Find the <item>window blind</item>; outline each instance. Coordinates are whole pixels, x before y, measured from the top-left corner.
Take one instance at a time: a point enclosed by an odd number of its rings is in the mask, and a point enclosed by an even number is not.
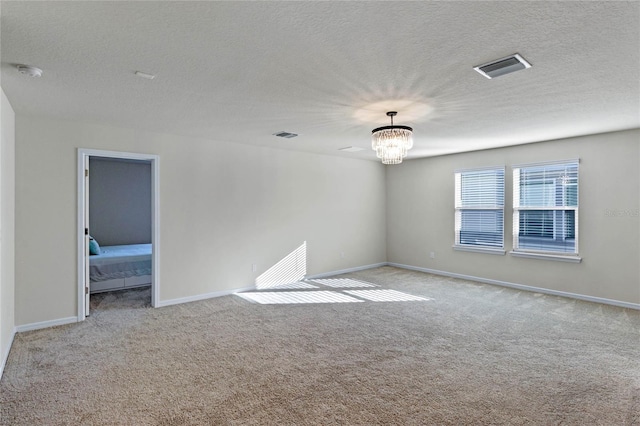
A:
[[[577,254],[578,172],[578,160],[572,160],[567,162],[515,167],[513,169],[514,192],[513,196],[514,206],[513,228],[514,242],[514,250],[537,251],[555,253],[570,253]]]
[[[470,246],[494,248],[502,248],[504,244],[504,168],[491,168],[493,169],[464,170],[455,173],[455,244],[461,246]]]

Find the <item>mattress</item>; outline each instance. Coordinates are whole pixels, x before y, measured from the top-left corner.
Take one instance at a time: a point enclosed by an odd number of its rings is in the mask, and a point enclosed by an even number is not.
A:
[[[128,245],[106,246],[101,247],[101,254],[90,256],[89,260],[90,264],[90,282],[96,282],[105,281],[115,279],[137,276],[151,275],[152,266],[151,262],[152,244],[136,244],[134,245]]]

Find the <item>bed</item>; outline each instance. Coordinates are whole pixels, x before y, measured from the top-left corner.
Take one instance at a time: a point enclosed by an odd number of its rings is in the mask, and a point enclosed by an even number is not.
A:
[[[89,260],[90,266],[90,292],[93,293],[142,286],[151,284],[151,276],[152,266],[151,262],[152,248],[152,244],[136,244],[134,245],[126,245],[106,246],[100,247],[99,254],[91,255]]]

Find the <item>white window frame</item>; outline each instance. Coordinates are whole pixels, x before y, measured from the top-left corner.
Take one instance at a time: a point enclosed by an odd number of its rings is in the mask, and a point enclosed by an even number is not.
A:
[[[579,193],[580,189],[579,176],[579,159],[564,160],[536,163],[521,164],[512,166],[513,176],[513,249],[510,253],[512,256],[545,259],[579,263],[582,259],[579,255]],[[521,170],[529,168],[551,167],[561,165],[570,165],[574,164],[578,167],[577,176],[576,206],[520,206]],[[522,248],[519,246],[520,240],[520,213],[526,211],[574,211],[574,252],[569,252],[527,248]]]
[[[504,242],[504,224],[505,175],[506,173],[505,166],[488,167],[456,170],[454,174],[455,180],[455,212],[454,223],[455,241],[453,246],[453,250],[477,252],[500,255],[505,255]],[[501,242],[500,246],[472,244],[467,244],[461,243],[462,219],[462,212],[466,210],[479,210],[502,211],[502,222],[501,226],[502,230]],[[466,206],[462,204],[462,175],[466,173],[480,173],[484,171],[491,172],[502,171],[502,194],[500,194],[502,200],[502,204],[496,203],[494,204]]]

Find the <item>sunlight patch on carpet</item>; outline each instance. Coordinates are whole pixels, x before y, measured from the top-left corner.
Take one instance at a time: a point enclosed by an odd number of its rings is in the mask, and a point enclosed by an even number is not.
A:
[[[322,303],[344,303],[363,302],[365,301],[348,296],[344,294],[332,291],[295,291],[293,292],[259,292],[237,293],[236,295],[241,297],[247,300],[261,304],[299,304]]]
[[[344,292],[367,300],[378,302],[403,301],[428,301],[433,299],[431,299],[412,295],[394,290],[347,290]]]
[[[327,279],[315,279],[310,281],[326,286],[334,288],[352,288],[373,287],[377,287],[377,285],[371,283],[345,278],[331,278]]]
[[[279,284],[269,289],[270,290],[291,289],[315,289],[320,288],[317,286],[309,283],[303,282],[292,282],[294,283],[280,284]]]

